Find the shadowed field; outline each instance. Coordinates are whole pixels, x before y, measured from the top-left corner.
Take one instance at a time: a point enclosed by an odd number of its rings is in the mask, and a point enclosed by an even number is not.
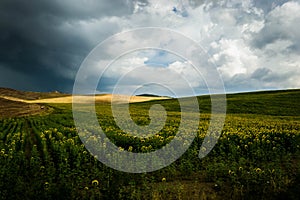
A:
[[[8,117],[14,117],[18,116],[19,117],[31,115],[43,114],[48,112],[49,110],[49,108],[44,106],[41,106],[37,104],[30,104],[22,102],[9,100],[8,99],[0,98],[0,118]]]

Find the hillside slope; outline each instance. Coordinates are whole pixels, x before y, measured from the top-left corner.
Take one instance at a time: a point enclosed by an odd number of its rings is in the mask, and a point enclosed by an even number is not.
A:
[[[49,108],[45,107],[46,106],[41,106],[37,104],[30,104],[22,102],[18,102],[0,98],[0,120],[1,118],[20,117],[30,115],[42,114],[47,112]]]
[[[227,102],[227,114],[254,114],[280,116],[300,116],[300,89],[296,89],[294,90],[288,90],[266,91],[253,92],[230,94],[226,94]],[[55,92],[51,93],[26,92],[5,88],[0,88],[0,117],[7,116],[11,117],[16,116],[21,116],[32,113],[35,114],[43,111],[38,104],[43,103],[49,104],[54,103],[64,103],[68,104],[72,103],[72,96]],[[168,111],[180,111],[180,107],[177,99],[173,99],[158,97],[132,96],[130,101],[136,106],[142,109],[149,109],[151,105],[158,103],[163,105]],[[103,95],[98,95],[94,98],[93,96],[80,96],[82,103],[89,103],[95,100],[99,103],[102,102],[110,102],[113,96],[109,94],[105,94]],[[209,95],[197,96],[201,113],[210,113],[211,107],[211,102]],[[122,103],[127,96],[117,95],[115,101],[118,103]],[[191,101],[191,97],[188,97],[180,99],[187,102]]]
[[[254,92],[250,93],[230,94],[227,95],[227,99],[228,103],[227,110],[228,113],[233,113],[262,114],[266,115],[289,116],[300,116],[300,89],[296,90],[290,90],[270,91]]]
[[[300,116],[300,89],[295,90],[286,90],[268,91],[252,92],[232,94],[226,94],[227,104],[227,114],[258,114],[262,115],[285,116]],[[140,103],[136,105],[147,108],[156,103],[160,103],[165,106],[166,109],[170,111],[180,111],[179,103],[177,99],[167,99],[167,100],[148,102]],[[197,96],[199,104],[200,112],[205,113],[210,113],[211,109],[211,101],[209,95],[202,96]],[[191,97],[188,97],[180,99],[187,102],[191,101]]]
[[[15,98],[27,100],[34,100],[39,99],[50,98],[59,97],[68,96],[68,94],[61,93],[56,91],[52,92],[40,92],[22,91],[13,89],[0,87],[0,96],[12,97]]]

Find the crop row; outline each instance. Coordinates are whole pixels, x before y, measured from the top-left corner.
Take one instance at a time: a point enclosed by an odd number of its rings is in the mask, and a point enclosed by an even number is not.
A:
[[[139,191],[139,195],[129,197],[133,199],[142,197],[153,198],[155,194],[153,187],[160,182],[169,182],[181,180],[181,176],[191,180],[198,180],[204,182],[209,182],[221,188],[231,185],[230,194],[232,198],[239,198],[254,193],[260,197],[267,197],[270,193],[275,195],[288,189],[295,181],[296,176],[299,172],[299,157],[300,123],[297,118],[281,119],[273,116],[267,119],[257,116],[228,115],[225,124],[222,134],[213,150],[204,158],[200,160],[198,155],[209,124],[209,115],[203,115],[198,128],[194,141],[182,157],[169,166],[158,171],[146,174],[130,174],[117,171],[106,166],[90,154],[83,144],[73,123],[71,115],[65,114],[58,114],[53,116],[20,118],[14,119],[5,119],[0,122],[0,165],[1,169],[0,176],[0,196],[6,199],[28,199],[33,198],[54,199],[65,199],[69,198],[88,199],[92,198],[117,199]],[[122,151],[126,151],[138,153],[144,153],[157,150],[174,140],[180,143],[185,143],[185,137],[176,137],[181,118],[175,115],[169,116],[163,129],[157,133],[143,138],[138,137],[123,131],[108,117],[98,118],[102,129],[110,140]],[[89,131],[94,127],[86,127],[81,136],[89,142],[94,141],[99,141],[103,142],[102,138]],[[140,118],[140,123],[148,124],[148,118]],[[193,130],[186,128],[183,133],[187,135]],[[171,194],[162,198],[175,198]]]

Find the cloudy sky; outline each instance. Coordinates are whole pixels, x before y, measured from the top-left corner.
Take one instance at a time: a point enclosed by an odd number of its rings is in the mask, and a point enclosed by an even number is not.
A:
[[[101,48],[99,58],[89,73],[100,79],[97,91],[109,94],[115,90],[121,93],[144,93],[171,94],[174,90],[178,96],[188,95],[186,87],[190,87],[198,94],[205,93],[208,86],[204,84],[213,77],[207,76],[203,65],[199,68],[201,76],[195,72],[195,68],[189,61],[173,52],[164,51],[163,45],[160,49],[144,49],[154,37],[159,38],[160,36],[148,34],[144,34],[137,36],[118,38],[120,42],[140,44],[140,48],[112,60],[109,54],[118,48],[112,44],[109,48],[99,44],[115,34],[146,27],[158,27],[176,31],[193,40],[202,47],[207,54],[207,59],[213,64],[223,80],[226,92],[232,92],[273,89],[300,88],[300,0],[143,0],[33,0],[29,1],[19,0],[0,0],[0,87],[9,87],[23,90],[72,92],[76,75],[81,65],[95,47]],[[88,88],[90,78],[88,75],[85,79],[81,79]],[[177,48],[184,47],[183,41],[176,41]],[[162,37],[168,42],[168,33]],[[105,73],[97,74],[104,69]]]

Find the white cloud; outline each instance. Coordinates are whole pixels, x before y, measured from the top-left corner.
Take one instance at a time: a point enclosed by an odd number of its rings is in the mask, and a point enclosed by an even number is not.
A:
[[[256,48],[254,52],[261,57],[258,62],[261,66],[271,69],[272,73],[269,74],[268,79],[265,79],[261,84],[263,88],[264,85],[275,88],[299,88],[300,84],[300,33],[299,29],[300,21],[300,2],[292,1],[276,7],[267,15],[265,20],[266,22],[264,27],[256,34],[254,34],[253,43]]]
[[[109,66],[103,75],[103,77],[114,80],[112,84],[115,90],[125,94],[132,94],[137,89],[142,91],[150,87],[148,83],[151,83],[153,87],[151,93],[162,95],[166,95],[162,92],[167,92],[166,90],[162,90],[162,88],[167,88],[173,91],[173,93],[168,93],[168,95],[177,96],[189,96],[195,93],[191,93],[191,89],[199,87],[206,89],[205,81],[203,80],[201,75],[192,65],[185,61],[182,61],[180,57],[177,61],[173,62],[166,66],[164,65],[158,65],[154,63],[150,65],[145,64],[149,58],[147,57],[141,57],[141,55],[146,56],[150,56],[155,55],[156,50],[146,50],[148,51],[136,52],[126,55],[117,60]],[[104,65],[101,61],[97,66],[103,69]],[[167,56],[171,53],[166,53],[166,58],[171,56]]]
[[[299,30],[300,20],[300,6],[299,2],[291,1],[277,7],[273,10],[266,16],[266,20],[264,28],[255,36],[254,40],[254,44],[259,48],[264,48],[267,44],[275,42],[277,40],[290,40],[299,48],[300,44],[299,39],[300,41],[300,34]]]
[[[149,0],[148,3],[135,1],[132,15],[117,17],[107,17],[97,20],[80,22],[81,35],[90,39],[90,43],[94,43],[104,36],[124,30],[143,27],[166,27],[182,33],[196,41],[204,47],[211,56],[223,78],[228,91],[274,88],[291,88],[300,87],[299,76],[300,60],[299,56],[300,46],[299,24],[300,20],[300,4],[294,0],[275,7],[268,13],[254,6],[254,2],[250,0],[244,1],[233,0],[229,1],[207,1],[199,6],[193,7],[182,1],[156,0]],[[178,79],[178,74],[188,77],[192,87],[196,88],[204,86],[204,80],[197,80],[198,76],[186,62],[165,56],[160,58],[156,53],[131,54],[113,64],[105,75],[115,80],[127,73],[129,78],[125,88],[135,87],[144,81],[148,83],[151,79],[158,81],[157,77],[164,77],[162,84],[170,85],[181,89],[184,95],[184,89]],[[152,35],[135,36],[129,34],[127,38],[122,39],[133,41],[129,45],[135,46],[138,44],[142,47],[149,45],[150,37],[158,37]],[[166,68],[152,68],[148,65],[140,68],[146,70],[144,74],[139,70],[135,71],[138,65],[142,65],[147,61],[162,63],[164,59],[168,60]],[[117,49],[113,45],[107,48],[105,53],[109,54]],[[173,41],[179,49],[182,44],[178,41]],[[167,36],[161,35],[159,37],[165,37],[169,43]],[[128,45],[122,48],[130,48]]]
[[[242,39],[230,40],[232,39],[221,39],[218,44],[218,47],[217,52],[219,53],[214,54],[213,57],[217,65],[220,72],[221,72],[225,79],[229,77],[229,78],[234,76],[234,75],[243,73],[246,74],[253,71],[257,66],[257,62],[258,58],[257,57],[249,48],[244,42]]]

